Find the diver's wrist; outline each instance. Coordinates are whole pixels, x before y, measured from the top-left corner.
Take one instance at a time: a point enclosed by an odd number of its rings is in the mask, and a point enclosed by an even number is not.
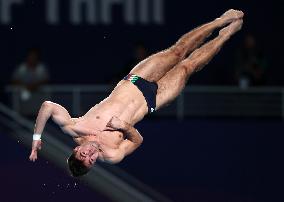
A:
[[[41,134],[38,133],[34,133],[33,136],[33,141],[36,141],[41,140]]]

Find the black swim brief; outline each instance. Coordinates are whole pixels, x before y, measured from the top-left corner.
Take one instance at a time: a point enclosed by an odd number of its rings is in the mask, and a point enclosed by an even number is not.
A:
[[[142,93],[145,98],[148,108],[148,112],[151,113],[155,111],[156,105],[156,97],[158,86],[156,82],[150,82],[134,74],[128,74],[125,78],[124,76],[124,80],[127,80],[133,83],[133,84],[137,86],[137,87]]]

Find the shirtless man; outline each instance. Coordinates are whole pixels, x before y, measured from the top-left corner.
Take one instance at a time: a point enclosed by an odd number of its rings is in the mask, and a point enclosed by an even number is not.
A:
[[[51,117],[53,121],[59,125],[64,132],[72,136],[75,142],[79,145],[74,150],[68,161],[69,168],[73,176],[81,176],[88,172],[98,159],[103,162],[114,164],[119,162],[126,156],[130,154],[141,145],[143,138],[133,126],[147,114],[159,109],[173,100],[180,94],[186,83],[190,75],[202,69],[219,51],[225,42],[235,33],[241,29],[243,21],[243,12],[235,10],[229,10],[220,17],[208,23],[203,25],[184,35],[172,46],[165,50],[155,54],[142,61],[131,70],[130,74],[120,81],[108,97],[90,109],[84,116],[77,118],[71,118],[67,110],[60,105],[47,101],[43,103],[39,111],[35,126],[30,160],[34,162],[37,158],[37,152],[41,147],[41,142],[40,138],[45,126],[47,120]],[[214,30],[220,28],[219,35],[214,39],[202,45],[205,40]]]

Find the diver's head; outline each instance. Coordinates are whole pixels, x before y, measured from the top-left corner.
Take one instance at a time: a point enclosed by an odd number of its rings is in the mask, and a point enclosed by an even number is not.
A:
[[[89,142],[79,146],[74,149],[72,155],[69,157],[67,161],[69,166],[69,170],[71,171],[72,176],[77,177],[79,177],[87,173],[95,163],[97,158],[98,158],[99,154],[97,147],[93,144]]]

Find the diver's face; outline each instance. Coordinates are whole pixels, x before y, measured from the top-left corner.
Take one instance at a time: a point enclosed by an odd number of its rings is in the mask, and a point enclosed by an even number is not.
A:
[[[91,144],[84,144],[79,146],[74,149],[75,158],[79,160],[88,168],[92,167],[95,164],[96,160],[97,159],[99,154],[96,148]]]

